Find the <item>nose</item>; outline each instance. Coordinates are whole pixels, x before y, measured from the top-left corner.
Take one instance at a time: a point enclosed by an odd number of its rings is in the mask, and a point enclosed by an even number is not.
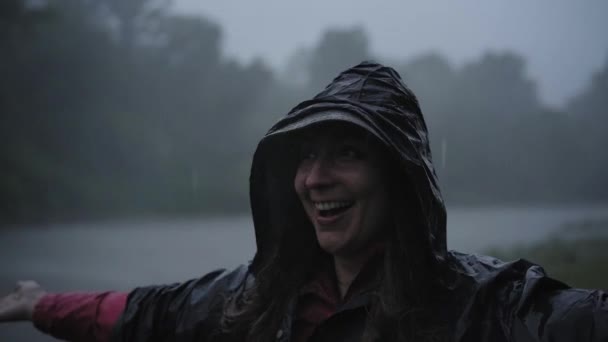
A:
[[[309,189],[318,189],[327,187],[331,185],[333,181],[331,169],[331,161],[326,158],[320,156],[311,161],[311,165],[309,166],[308,171],[306,175],[304,185]]]

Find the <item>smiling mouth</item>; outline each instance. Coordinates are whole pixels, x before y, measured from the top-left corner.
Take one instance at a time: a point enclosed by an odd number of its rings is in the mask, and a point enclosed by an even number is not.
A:
[[[353,206],[355,202],[353,201],[329,201],[325,202],[313,202],[314,207],[316,208],[318,212],[320,217],[327,218],[336,216],[341,214]]]

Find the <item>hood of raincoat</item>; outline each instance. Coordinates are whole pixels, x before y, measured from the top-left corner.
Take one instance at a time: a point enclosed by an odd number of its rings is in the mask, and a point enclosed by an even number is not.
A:
[[[290,152],[287,138],[295,131],[312,125],[330,121],[343,121],[359,126],[375,136],[399,159],[400,172],[411,186],[422,212],[421,218],[434,259],[442,262],[446,257],[446,211],[432,162],[428,131],[417,100],[413,92],[404,85],[399,74],[391,68],[373,62],[364,62],[341,73],[320,93],[312,99],[299,104],[269,130],[259,144],[254,155],[250,179],[250,196],[257,246],[257,252],[253,265],[267,257],[271,257],[285,223],[293,214],[283,206],[285,199],[295,196],[293,188],[294,165],[288,156]]]

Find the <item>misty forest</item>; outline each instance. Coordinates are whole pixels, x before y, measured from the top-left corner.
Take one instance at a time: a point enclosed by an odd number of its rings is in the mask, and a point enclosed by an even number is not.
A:
[[[202,17],[171,14],[165,1],[125,0],[40,2],[7,0],[0,2],[0,157],[2,161],[0,180],[0,216],[3,223],[38,222],[157,215],[201,215],[220,212],[247,212],[249,164],[257,142],[271,125],[291,107],[321,90],[341,70],[368,58],[391,64],[418,96],[430,130],[434,159],[447,203],[463,205],[514,203],[580,203],[608,201],[608,152],[608,115],[608,58],[581,93],[571,98],[563,108],[549,108],[539,100],[535,80],[527,76],[525,59],[515,53],[490,51],[458,68],[442,55],[430,53],[406,60],[387,60],[372,53],[364,28],[328,29],[313,46],[304,46],[295,52],[284,70],[275,70],[260,59],[244,64],[222,53],[222,27]]]

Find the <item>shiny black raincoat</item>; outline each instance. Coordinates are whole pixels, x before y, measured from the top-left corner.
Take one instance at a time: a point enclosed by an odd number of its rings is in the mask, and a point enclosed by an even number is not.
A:
[[[574,289],[547,276],[541,267],[524,260],[504,262],[488,257],[448,251],[446,244],[446,210],[441,196],[432,162],[426,125],[414,96],[393,69],[374,63],[365,62],[342,73],[323,91],[313,99],[300,104],[274,126],[260,142],[254,156],[250,180],[250,196],[257,243],[257,253],[252,263],[230,271],[219,270],[181,284],[137,288],[129,296],[127,306],[116,327],[115,341],[205,341],[208,335],[217,331],[227,299],[239,295],[247,285],[256,280],[256,266],[273,255],[283,223],[290,219],[281,206],[281,196],[292,190],[293,173],[283,172],[282,160],[277,153],[282,147],[281,138],[293,131],[323,121],[345,121],[363,128],[375,136],[399,157],[402,175],[409,180],[420,208],[431,254],[436,262],[447,266],[455,276],[451,279],[440,315],[448,323],[449,341],[608,341],[608,295],[602,291]],[[294,313],[292,304],[286,312],[276,338],[280,341],[289,341]],[[331,332],[334,341],[357,339],[361,322],[353,322],[352,327]]]

